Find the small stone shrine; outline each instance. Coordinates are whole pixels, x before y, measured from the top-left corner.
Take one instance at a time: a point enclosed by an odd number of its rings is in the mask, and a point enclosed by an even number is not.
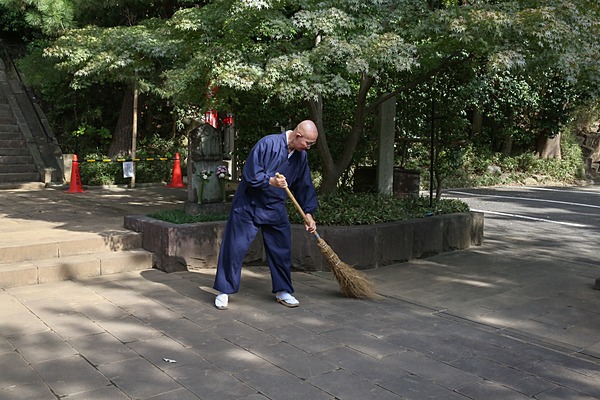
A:
[[[219,128],[215,117],[215,121],[209,121],[198,125],[189,132],[188,185],[188,201],[184,208],[187,214],[199,214],[205,212],[227,212],[225,187],[231,176],[231,162],[225,159],[224,146],[224,135],[233,130],[231,124]],[[233,140],[231,133],[228,137],[228,154],[232,154]],[[216,174],[219,170],[227,172],[226,176],[220,177]]]

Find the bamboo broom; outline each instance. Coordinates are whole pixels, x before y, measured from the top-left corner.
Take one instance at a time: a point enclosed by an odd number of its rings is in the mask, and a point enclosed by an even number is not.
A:
[[[327,243],[326,243],[315,230],[313,233],[317,240],[317,244],[320,248],[321,252],[326,259],[340,287],[340,290],[343,296],[351,298],[366,299],[373,299],[377,297],[375,292],[373,283],[361,272],[340,260],[340,259]],[[284,187],[288,196],[293,203],[295,207],[302,217],[304,221],[308,224],[308,220],[304,212],[288,187]]]

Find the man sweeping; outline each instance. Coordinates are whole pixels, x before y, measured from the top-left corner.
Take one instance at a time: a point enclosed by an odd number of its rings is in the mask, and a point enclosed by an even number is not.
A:
[[[312,216],[317,208],[317,195],[311,178],[306,151],[315,144],[318,136],[318,130],[312,121],[306,120],[299,123],[294,130],[266,136],[259,140],[252,149],[243,168],[241,181],[235,194],[220,250],[214,287],[219,293],[215,299],[215,307],[221,310],[228,309],[228,295],[239,292],[242,262],[252,242],[260,229],[262,233],[265,252],[271,275],[273,293],[277,302],[288,307],[297,307],[300,302],[292,295],[294,291],[291,279],[291,227],[286,208],[287,193],[284,189],[289,186],[296,195],[298,201],[306,215],[305,227],[311,233],[316,231],[316,224]]]

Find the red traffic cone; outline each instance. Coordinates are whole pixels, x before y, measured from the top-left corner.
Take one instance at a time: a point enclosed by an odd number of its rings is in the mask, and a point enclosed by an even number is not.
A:
[[[77,155],[74,154],[72,160],[71,177],[69,190],[68,188],[67,193],[79,193],[84,192],[81,181],[80,175]]]
[[[182,176],[181,168],[180,159],[179,153],[176,153],[175,158],[174,166],[172,174],[172,178],[171,183],[166,187],[175,188],[182,188],[187,186],[183,183]]]

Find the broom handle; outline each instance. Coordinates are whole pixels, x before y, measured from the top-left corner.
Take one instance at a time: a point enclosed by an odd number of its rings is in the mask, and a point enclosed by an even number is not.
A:
[[[300,214],[307,225],[309,224],[308,218],[307,217],[302,208],[295,198],[293,194],[290,190],[287,186],[284,188],[287,193],[288,196],[294,205],[297,210]],[[316,230],[312,233],[318,238],[320,237],[317,232]],[[282,177],[281,173],[276,173],[276,177]]]

